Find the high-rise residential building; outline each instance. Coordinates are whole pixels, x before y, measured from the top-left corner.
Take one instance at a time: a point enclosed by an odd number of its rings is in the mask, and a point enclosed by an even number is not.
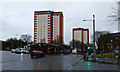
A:
[[[120,0],[118,3],[118,32],[120,32]]]
[[[63,13],[61,12],[47,11],[35,11],[34,14],[34,43],[51,43],[56,40],[59,41],[60,44],[63,44]]]
[[[73,28],[73,41],[79,41],[85,44],[89,44],[89,29],[77,28]]]

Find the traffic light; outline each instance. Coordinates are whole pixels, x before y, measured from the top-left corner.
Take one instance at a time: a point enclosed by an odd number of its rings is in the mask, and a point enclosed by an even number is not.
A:
[[[38,45],[41,46],[41,44]]]
[[[92,47],[87,47],[87,49],[90,49]]]

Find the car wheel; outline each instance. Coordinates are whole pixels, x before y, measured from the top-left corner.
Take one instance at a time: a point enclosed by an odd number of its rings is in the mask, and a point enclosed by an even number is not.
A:
[[[41,55],[38,56],[41,57]]]
[[[32,54],[31,57],[32,58],[33,58]]]
[[[36,55],[37,59],[39,56],[40,55]]]

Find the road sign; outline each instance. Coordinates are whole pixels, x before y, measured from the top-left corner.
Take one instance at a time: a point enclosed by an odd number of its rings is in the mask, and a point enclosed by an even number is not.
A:
[[[112,45],[112,43],[107,43],[107,45]]]

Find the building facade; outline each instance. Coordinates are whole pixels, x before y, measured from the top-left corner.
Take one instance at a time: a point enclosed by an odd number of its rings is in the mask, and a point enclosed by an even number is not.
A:
[[[98,40],[98,51],[106,53],[111,52],[115,52],[116,47],[117,48],[120,48],[120,32],[116,33],[114,33],[103,35],[102,34]]]
[[[78,28],[74,28],[73,31],[73,41],[79,41],[85,44],[89,44],[89,29]]]
[[[59,41],[61,45],[63,42],[63,13],[61,12],[47,11],[35,11],[34,14],[34,43],[52,43],[55,39],[59,38]]]

